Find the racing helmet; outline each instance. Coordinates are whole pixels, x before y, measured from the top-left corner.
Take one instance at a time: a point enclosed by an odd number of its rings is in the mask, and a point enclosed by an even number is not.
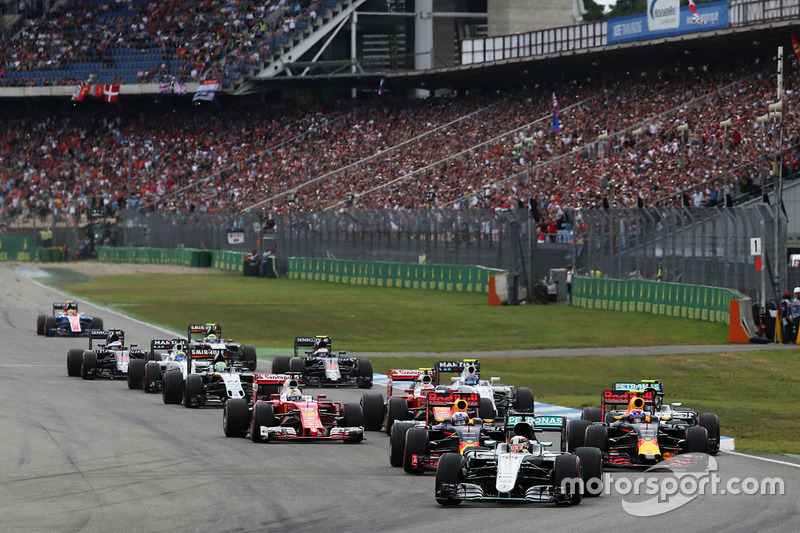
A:
[[[219,361],[214,364],[214,371],[219,373],[220,372],[225,372],[226,368],[226,365],[224,361]]]
[[[178,361],[183,361],[186,359],[186,355],[184,351],[180,350],[181,351],[177,351],[175,355],[175,360]]]
[[[629,420],[644,419],[645,415],[644,411],[640,409],[632,409],[628,415]]]
[[[468,424],[469,417],[466,412],[462,411],[458,411],[451,416],[451,421],[454,426],[463,426]]]
[[[287,392],[286,399],[292,401],[297,401],[302,400],[302,394],[300,390],[296,388],[290,388]]]
[[[106,342],[106,347],[110,349],[117,349],[122,347],[122,343],[120,338],[117,333],[112,333],[107,336]]]
[[[529,451],[529,442],[527,438],[523,436],[517,435],[510,440],[509,446],[509,450],[512,452],[525,452]]]
[[[211,333],[212,334],[207,335],[205,339],[205,342],[212,344],[217,343],[218,341],[217,337],[215,334]]]
[[[464,382],[465,385],[478,385],[479,381],[479,377],[477,374],[471,373],[465,377]]]

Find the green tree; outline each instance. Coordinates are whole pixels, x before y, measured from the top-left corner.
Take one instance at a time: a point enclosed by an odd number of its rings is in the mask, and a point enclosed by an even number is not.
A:
[[[606,17],[604,13],[604,6],[598,4],[593,0],[584,0],[584,6],[586,10],[586,14],[582,17],[585,22],[598,21],[605,20]]]
[[[612,18],[636,14],[645,13],[647,9],[647,0],[617,0],[616,4],[612,8],[608,15],[608,19]]]

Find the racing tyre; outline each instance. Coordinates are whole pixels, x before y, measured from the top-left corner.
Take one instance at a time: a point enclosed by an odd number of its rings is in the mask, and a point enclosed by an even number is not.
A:
[[[687,452],[692,453],[709,453],[709,434],[705,427],[701,426],[689,426],[686,431],[686,444]]]
[[[152,393],[157,392],[157,385],[154,384],[161,381],[161,368],[158,362],[152,361],[146,362],[144,369],[144,378],[142,387],[145,393]]]
[[[576,455],[572,454],[564,454],[556,457],[554,468],[554,483],[556,488],[561,488],[566,480],[571,480],[573,483],[566,483],[565,488],[570,489],[566,495],[566,500],[558,503],[576,505],[581,503],[582,495],[576,480],[582,479],[582,471],[580,458]]]
[[[198,408],[200,405],[200,397],[202,393],[203,383],[202,377],[196,374],[188,374],[185,382],[184,403],[185,407],[190,408]]]
[[[373,384],[373,371],[371,361],[368,359],[357,359],[358,373],[358,388],[367,389],[372,388]]]
[[[46,315],[39,315],[37,316],[36,325],[36,331],[37,335],[44,335],[45,329],[45,324],[47,317]]]
[[[129,389],[137,389],[141,390],[143,387],[145,376],[145,361],[142,359],[130,359],[129,363],[127,379]]]
[[[242,398],[231,398],[224,404],[223,413],[223,430],[226,437],[246,437],[249,420],[249,408],[246,400]]]
[[[710,454],[718,454],[720,447],[720,429],[718,416],[713,413],[700,413],[698,423],[707,430],[709,441]]]
[[[148,351],[145,357],[145,360],[149,362],[150,361],[156,361],[160,359],[160,357],[156,354],[154,350],[149,350],[151,351]]]
[[[418,464],[418,457],[428,455],[429,453],[429,437],[427,428],[415,427],[408,430],[406,434],[403,464],[403,468],[406,473],[417,475],[423,474],[426,469]]]
[[[54,316],[46,316],[45,322],[44,335],[52,338],[55,334],[56,324],[56,320]]]
[[[251,440],[254,442],[269,442],[269,437],[263,437],[260,430],[261,426],[266,426],[271,427],[275,425],[274,408],[272,404],[266,403],[256,403],[253,407],[253,418],[251,430]],[[246,405],[246,400],[241,400]]]
[[[102,318],[97,317],[93,317],[92,320],[92,329],[103,329],[103,322]]]
[[[81,377],[86,380],[91,380],[95,379],[95,376],[97,364],[97,354],[93,351],[84,351],[82,356]]]
[[[406,399],[401,397],[388,398],[387,406],[386,431],[387,435],[391,435],[391,428],[395,421],[409,420],[411,418]]]
[[[480,398],[480,403],[478,412],[481,419],[492,419],[496,418],[496,413],[495,408],[492,402],[489,398]]]
[[[340,423],[342,427],[363,427],[364,423],[364,418],[362,409],[360,404],[354,403],[345,403],[343,406],[343,418]],[[363,441],[363,432],[344,440],[348,443],[355,443]]]
[[[586,429],[591,425],[591,422],[584,420],[573,420],[567,419],[565,421],[564,430],[562,433],[562,447],[561,451],[566,451],[570,452],[574,451],[577,447],[584,446]]]
[[[606,426],[592,424],[585,429],[585,446],[597,448],[602,452],[608,451],[609,444],[608,429]]]
[[[515,410],[521,412],[530,413],[534,413],[534,395],[532,390],[528,387],[521,387],[516,389],[515,394]]]
[[[255,347],[252,345],[242,345],[242,361],[247,369],[251,371],[255,371],[257,367],[257,356]]]
[[[404,458],[405,446],[405,440],[407,432],[414,426],[413,422],[399,421],[392,426],[390,437],[390,464],[394,467],[402,467]]]
[[[366,431],[380,431],[383,424],[385,413],[385,408],[382,395],[379,393],[366,393],[362,394],[360,402],[364,419],[364,427]]]
[[[579,457],[581,462],[584,485],[583,495],[587,497],[599,497],[603,490],[603,486],[602,482],[603,476],[603,455],[601,451],[594,447],[577,447],[574,453]]]
[[[290,358],[287,356],[274,356],[272,363],[272,368],[271,373],[276,374],[286,374],[289,370],[289,366]]]
[[[614,416],[618,416],[619,413],[612,411],[608,411],[610,412],[606,412],[604,418],[604,422],[608,424],[615,422]]]
[[[302,358],[298,357],[292,357],[289,362],[289,372],[303,374],[304,366],[304,362]]]
[[[183,399],[183,390],[184,386],[182,373],[178,370],[164,372],[162,379],[162,396],[164,404],[180,404]]]
[[[81,372],[83,353],[84,350],[80,349],[69,349],[67,355],[67,368],[68,376],[75,377],[81,376]]]
[[[602,422],[602,409],[598,407],[587,407],[582,410],[581,419],[583,420],[587,420],[591,422]]]
[[[437,503],[446,506],[455,506],[460,504],[462,500],[457,498],[450,497],[441,493],[441,488],[443,484],[450,484],[461,483],[463,479],[464,458],[460,454],[454,453],[446,453],[441,456],[437,467],[435,485],[435,495]]]

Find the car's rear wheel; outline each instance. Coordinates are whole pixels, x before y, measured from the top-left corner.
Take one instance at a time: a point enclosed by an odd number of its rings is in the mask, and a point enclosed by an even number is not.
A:
[[[608,432],[608,428],[602,425],[592,424],[585,429],[585,446],[598,448],[602,452],[608,451],[609,441]]]
[[[423,428],[415,427],[410,429],[406,434],[405,449],[403,463],[403,468],[406,473],[417,475],[424,473],[425,469],[421,464],[419,460],[420,456],[427,456],[429,453],[429,437],[427,429]]]
[[[302,375],[304,368],[304,359],[297,357],[292,357],[289,363],[289,372],[294,373],[298,373]]]
[[[603,454],[597,447],[577,447],[574,453],[580,458],[581,462],[584,485],[584,496],[591,497],[597,497],[601,495],[603,488],[602,482],[603,476]]]
[[[582,478],[581,462],[579,456],[572,454],[564,454],[556,457],[554,468],[554,482],[556,487],[564,489],[566,493],[566,503],[576,505],[580,503],[582,499],[582,495],[579,482]]]
[[[359,388],[366,389],[372,388],[373,384],[373,370],[371,362],[369,359],[357,359],[358,373],[357,383]]]
[[[514,407],[516,411],[528,413],[534,413],[534,395],[532,390],[528,387],[518,387],[515,392],[515,403]]]
[[[364,426],[366,431],[380,431],[382,427],[385,415],[385,407],[381,393],[367,393],[362,395],[360,401],[364,419]]]
[[[691,426],[686,428],[686,451],[692,453],[709,453],[709,437],[708,432],[705,427],[699,426]]]
[[[47,316],[45,315],[39,315],[37,316],[36,325],[36,331],[37,335],[44,335],[45,328],[45,324]]]
[[[127,379],[129,389],[137,389],[141,390],[143,387],[145,375],[145,361],[142,359],[130,359],[129,363]]]
[[[446,506],[455,506],[460,504],[462,500],[457,498],[447,497],[441,495],[441,488],[443,484],[452,484],[461,483],[463,479],[464,458],[460,454],[454,453],[446,453],[441,456],[437,467],[435,485],[435,495],[437,503]]]
[[[264,426],[271,427],[275,425],[274,408],[272,404],[266,403],[256,403],[253,407],[253,417],[251,429],[251,440],[254,442],[269,442],[269,437],[262,437],[260,427]]]
[[[81,377],[86,380],[91,380],[95,379],[96,370],[97,364],[97,354],[93,351],[84,351],[82,356]]]
[[[56,320],[54,316],[47,316],[45,320],[45,324],[44,333],[45,336],[51,337],[55,335],[56,324]]]
[[[164,404],[181,404],[183,397],[184,382],[181,370],[172,370],[164,373],[162,379],[162,396]]]
[[[392,426],[390,437],[390,464],[394,467],[402,467],[403,465],[405,449],[405,438],[408,431],[414,426],[414,422],[399,421]]]
[[[252,345],[242,345],[242,360],[246,368],[251,371],[255,371],[257,367],[257,355],[255,347]]]
[[[149,393],[157,392],[157,385],[154,385],[161,380],[161,368],[158,362],[150,360],[145,364],[143,386],[144,392]]]
[[[289,371],[289,367],[290,357],[286,356],[274,356],[272,363],[272,368],[271,372],[274,374],[285,374]]]
[[[246,437],[249,420],[249,408],[246,400],[242,398],[231,398],[224,404],[223,413],[223,430],[226,437]]]
[[[360,404],[356,403],[345,403],[343,406],[343,412],[342,427],[364,427],[364,418],[362,409]],[[353,436],[345,440],[345,442],[352,443],[362,442],[363,438],[363,432]]]
[[[718,416],[713,413],[701,413],[699,416],[698,424],[707,430],[709,442],[709,449],[711,454],[715,454],[719,452],[720,446],[720,426]]]
[[[496,418],[496,413],[495,408],[492,402],[489,398],[484,398],[480,398],[479,413],[479,417],[482,419],[492,419]]]
[[[184,403],[185,407],[190,408],[198,408],[200,405],[200,397],[202,393],[203,383],[202,377],[196,374],[188,374],[185,382]]]
[[[67,357],[67,368],[68,376],[75,377],[81,376],[81,371],[83,354],[84,350],[78,349],[73,348],[68,350]]]
[[[587,420],[591,422],[602,422],[602,409],[598,407],[587,407],[582,410],[581,419],[583,420]]]
[[[568,419],[565,423],[564,430],[562,436],[562,451],[572,452],[578,447],[585,445],[585,435],[587,427],[592,423],[586,420],[574,420]]]
[[[391,435],[391,429],[393,424],[397,421],[409,420],[411,417],[407,402],[405,398],[397,397],[393,397],[388,399],[387,405],[386,430],[387,435]]]

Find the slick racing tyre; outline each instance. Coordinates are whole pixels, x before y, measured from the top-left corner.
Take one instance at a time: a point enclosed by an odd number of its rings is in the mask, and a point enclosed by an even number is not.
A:
[[[256,403],[253,408],[253,420],[251,430],[251,440],[254,442],[269,442],[269,437],[262,437],[261,432],[261,426],[271,427],[275,426],[274,408],[272,404],[266,403]],[[244,403],[246,408],[246,401],[239,399]],[[226,404],[232,403],[230,399]]]
[[[37,316],[36,325],[36,331],[37,335],[44,335],[45,329],[45,325],[47,317],[46,315],[39,315]]]
[[[591,422],[584,420],[574,420],[568,419],[565,421],[564,432],[562,436],[562,451],[572,452],[578,447],[585,445],[585,437],[586,429],[590,426]]]
[[[95,379],[96,370],[97,364],[97,354],[93,351],[84,351],[83,353],[81,371],[81,377],[86,380],[91,380]]]
[[[299,357],[292,357],[289,362],[289,372],[294,373],[298,373],[302,375],[304,370],[305,365],[303,359]]]
[[[591,422],[602,422],[602,409],[598,407],[587,407],[582,409],[581,420],[587,420]]]
[[[492,402],[489,398],[480,398],[479,413],[479,417],[484,420],[496,418],[496,413],[495,408]]]
[[[272,367],[271,374],[285,374],[289,371],[289,367],[290,357],[286,356],[274,356],[272,363]]]
[[[428,456],[430,447],[428,432],[426,428],[419,428],[415,427],[410,429],[406,434],[405,450],[404,455],[403,468],[406,473],[417,475],[424,473],[425,469],[419,462],[419,456]]]
[[[345,403],[343,406],[343,412],[342,427],[363,427],[364,423],[363,411],[360,404],[356,403]],[[344,440],[348,443],[355,443],[363,441],[363,432]]]
[[[366,431],[380,431],[384,422],[385,412],[385,408],[382,395],[379,393],[367,393],[362,395],[360,401],[364,419],[364,426]]]
[[[246,368],[251,371],[255,371],[257,367],[257,356],[255,347],[251,345],[242,345],[242,361],[245,367]]]
[[[580,490],[577,481],[582,478],[582,471],[580,458],[576,455],[572,454],[564,454],[556,457],[554,468],[554,483],[556,488],[562,488],[562,485],[571,491],[566,494],[566,500],[560,503],[576,505],[582,501],[582,494]],[[567,483],[563,482],[571,481]]]
[[[357,382],[359,388],[366,389],[372,388],[373,384],[373,371],[371,361],[368,359],[357,359],[357,365],[358,375]]]
[[[686,429],[686,451],[690,453],[709,453],[709,439],[708,432],[705,427],[699,426],[691,426]]]
[[[98,317],[93,317],[92,320],[92,329],[103,329],[103,319]]]
[[[713,413],[700,413],[698,422],[700,426],[706,428],[708,435],[710,452],[708,453],[714,454],[718,453],[720,448],[720,428],[718,416]]]
[[[184,380],[181,371],[177,370],[172,370],[164,373],[162,379],[162,396],[164,404],[180,404],[183,399]]]
[[[80,349],[69,349],[67,355],[67,368],[68,376],[75,377],[81,376],[82,361],[83,355],[84,350]]]
[[[145,363],[144,359],[130,359],[129,362],[128,373],[127,378],[128,388],[134,390],[141,390],[143,386],[145,374]]]
[[[398,421],[392,427],[390,437],[390,464],[394,467],[402,467],[403,465],[405,449],[405,441],[407,432],[414,426],[414,422]]]
[[[587,427],[585,431],[585,446],[598,448],[602,452],[608,451],[609,445],[608,429],[606,426],[593,424]]]
[[[461,483],[463,479],[464,458],[460,454],[454,453],[446,453],[441,456],[437,467],[435,485],[435,495],[437,503],[444,506],[455,506],[460,504],[462,500],[457,498],[447,497],[441,494],[441,488],[443,484],[452,484]]]
[[[158,386],[155,384],[161,382],[161,368],[158,362],[152,360],[147,362],[146,362],[144,370],[143,389],[145,393],[152,393],[157,392]]]
[[[401,397],[393,397],[388,399],[387,406],[386,428],[385,429],[387,435],[391,435],[391,428],[395,421],[409,420],[411,417],[406,399]]]
[[[532,389],[525,387],[518,387],[515,392],[515,402],[514,409],[517,411],[527,413],[534,413],[534,395]]]
[[[44,335],[52,338],[55,334],[56,324],[56,320],[54,316],[46,316],[45,322]]]
[[[203,381],[202,377],[196,374],[188,374],[185,381],[184,404],[186,408],[199,408],[203,389]]]
[[[600,496],[603,490],[602,480],[603,476],[603,454],[598,448],[592,447],[577,447],[574,453],[580,458],[581,462],[584,485],[584,496],[591,497],[596,497]]]
[[[223,430],[226,437],[246,437],[248,428],[249,418],[249,410],[246,399],[241,398],[231,398],[224,404],[223,415]]]

